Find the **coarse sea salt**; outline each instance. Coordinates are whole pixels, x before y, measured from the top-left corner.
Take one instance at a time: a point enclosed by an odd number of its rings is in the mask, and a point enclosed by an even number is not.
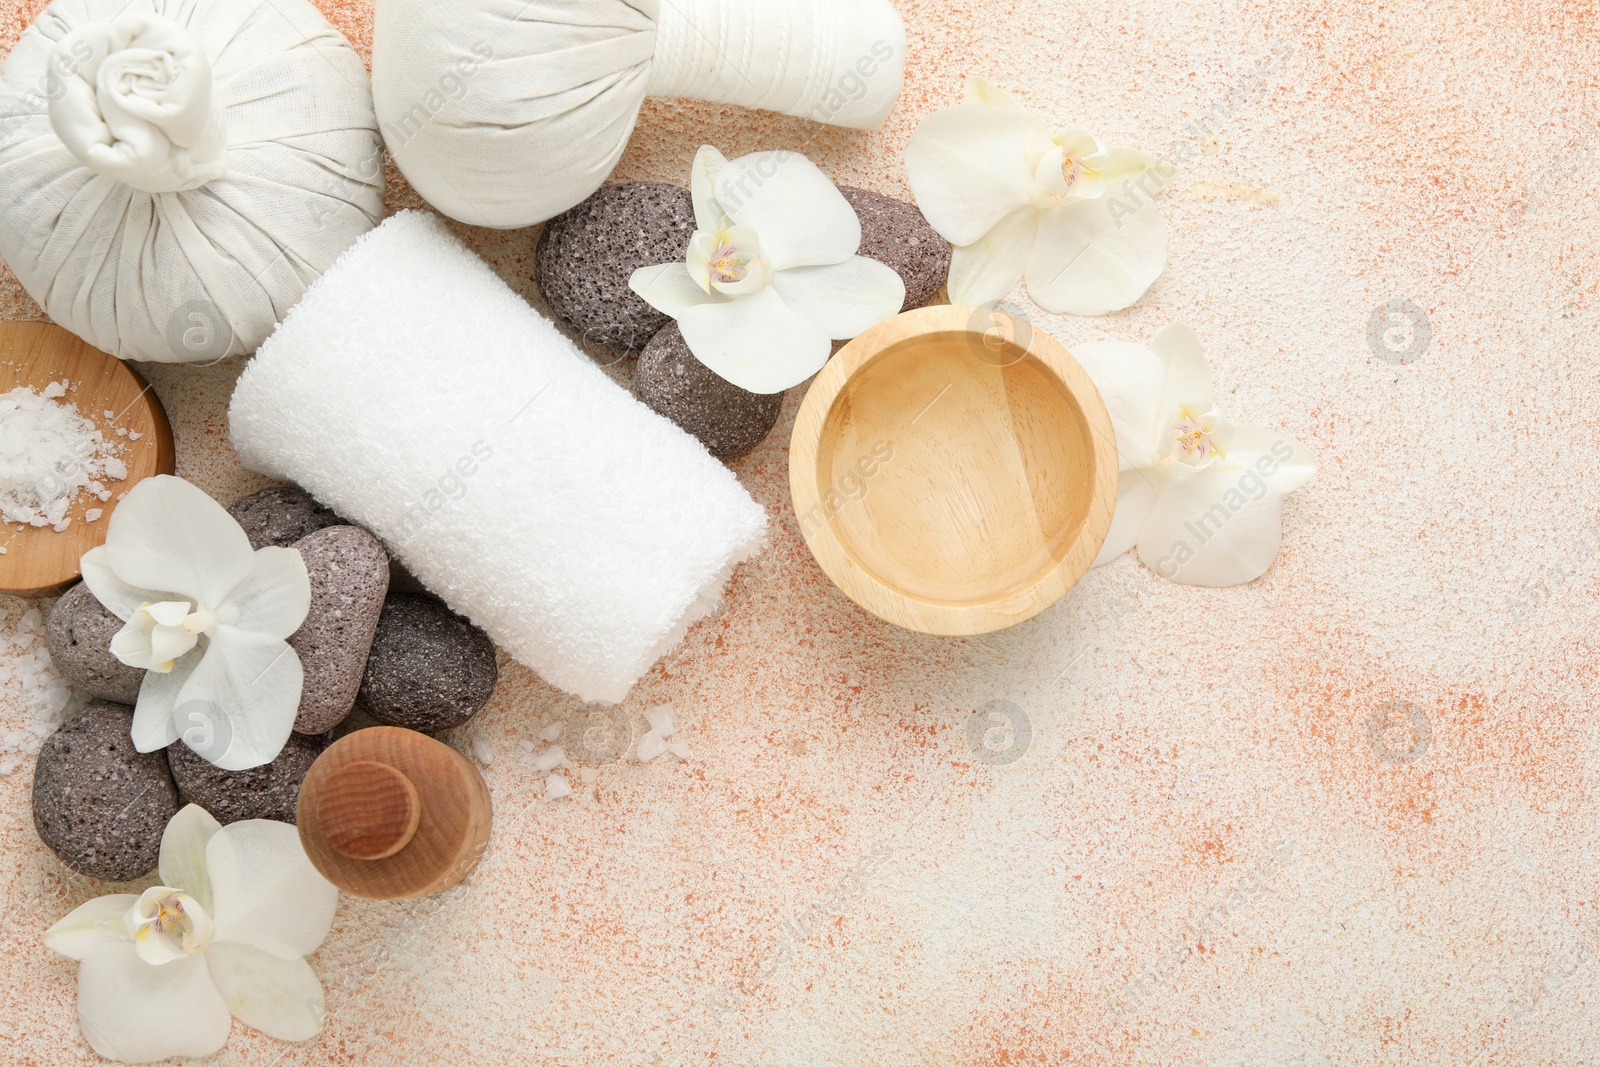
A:
[[[110,495],[99,479],[124,480],[128,468],[119,456],[124,446],[107,438],[70,403],[58,399],[66,395],[68,382],[50,382],[42,392],[20,386],[0,395],[0,517],[6,521],[63,532],[72,522],[66,514],[81,490],[87,489],[104,502]]]
[[[15,598],[0,596],[0,774],[9,775],[38,752],[42,744],[64,720],[86,705],[84,700],[73,693],[53,666],[45,638],[45,622],[40,609]]]

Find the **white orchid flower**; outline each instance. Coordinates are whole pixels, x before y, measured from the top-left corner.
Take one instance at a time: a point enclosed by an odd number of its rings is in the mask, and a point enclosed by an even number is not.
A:
[[[1293,437],[1261,427],[1228,424],[1215,407],[1211,374],[1197,337],[1186,325],[1174,324],[1161,331],[1148,346],[1122,342],[1095,342],[1074,346],[1071,353],[1089,373],[1105,401],[1115,429],[1120,462],[1119,493],[1110,531],[1094,565],[1105,564],[1135,545],[1142,562],[1170,581],[1197,586],[1231,586],[1251,581],[1265,572],[1280,550],[1282,496],[1309,482],[1316,470],[1315,456]]]
[[[631,274],[630,287],[656,309],[674,318],[690,351],[710,369],[740,389],[768,395],[795,386],[820,370],[831,354],[831,341],[851,338],[900,311],[905,296],[904,283],[892,268],[856,254],[862,236],[858,217],[833,183],[804,156],[786,151],[754,153],[728,162],[714,147],[702,146],[695,158],[690,179],[696,225],[685,262],[643,267]]]
[[[131,738],[140,753],[163,748],[180,738],[221,769],[241,771],[275,759],[289,737],[300,701],[303,681],[301,662],[286,640],[304,622],[310,603],[310,580],[298,550],[271,546],[252,551],[242,527],[217,503],[188,481],[165,475],[146,479],[130,490],[111,516],[105,543],[81,557],[83,582],[107,609],[127,624],[112,640],[111,651],[122,662],[147,671],[135,707]]]
[[[1175,171],[1171,166],[1135,150],[1105,146],[1081,128],[1058,134],[995,87],[972,77],[963,103],[930,115],[919,124],[904,150],[907,178],[919,207],[934,229],[954,245],[947,290],[952,304],[989,305],[1008,295],[1025,276],[1031,299],[1050,312],[1100,316],[1133,305],[1164,270],[1168,228],[1153,199]]]
[[[339,894],[309,863],[295,827],[271,820],[246,820],[223,827],[201,807],[191,804],[179,811],[167,825],[160,844],[159,884],[140,895],[120,894],[91,899],[44,933],[46,946],[78,962],[78,1012],[82,1033],[97,1054],[120,1062],[147,1063],[175,1056],[205,1057],[225,1045],[233,1017],[269,1036],[288,1041],[305,1041],[319,1032],[324,1012],[323,988],[304,957],[317,949],[330,929]]]

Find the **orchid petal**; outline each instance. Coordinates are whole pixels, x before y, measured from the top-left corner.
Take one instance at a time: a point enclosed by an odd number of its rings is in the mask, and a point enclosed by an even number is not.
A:
[[[1317,460],[1311,450],[1291,436],[1268,428],[1250,425],[1234,425],[1225,460],[1217,465],[1226,469],[1237,470],[1254,469],[1277,493],[1286,494],[1300,488],[1312,479],[1317,469]]]
[[[774,288],[770,287],[751,296],[684,309],[677,320],[687,346],[699,361],[729,382],[752,393],[769,394],[780,392],[815,374],[828,360],[832,347],[826,332],[818,325],[789,307]]]
[[[925,117],[905,145],[906,176],[918,206],[932,227],[956,247],[974,244],[1012,212],[1035,203],[1034,175],[1037,153],[1050,144],[1050,131],[1041,120],[1020,109],[979,104],[962,104]]]
[[[681,262],[637,268],[630,277],[629,284],[632,290],[658,311],[676,318],[686,309],[704,304],[723,303],[726,299],[718,294],[709,293],[695,280],[686,264]]]
[[[697,152],[691,166],[691,194],[697,229],[705,231],[716,231],[727,227],[731,223],[727,215],[716,201],[715,184],[717,177],[728,162],[725,156],[713,146],[703,145]]]
[[[192,651],[176,662],[169,672],[147,671],[141,684],[131,728],[131,737],[138,752],[149,752],[164,748],[178,739],[179,728],[174,716],[179,695],[205,654],[205,648]]]
[[[844,262],[823,266],[794,268],[773,274],[772,286],[791,310],[817,324],[831,339],[849,339],[898,313],[905,300],[905,286],[898,273],[882,263],[860,256],[854,256]]]
[[[1121,470],[1150,467],[1158,457],[1157,442],[1165,424],[1166,413],[1161,405],[1167,370],[1159,357],[1147,346],[1126,342],[1085,342],[1072,347],[1071,354],[1090,376],[1105,403],[1115,431]]]
[[[1021,108],[1013,98],[997,87],[985,80],[974,76],[969,76],[966,82],[963,102],[1015,108]]]
[[[862,236],[858,217],[833,182],[802,154],[786,151],[752,153],[730,162],[718,172],[714,184],[718,204],[737,225],[749,227],[760,235],[761,248],[773,272],[796,267],[839,263],[856,254]]]
[[[1101,315],[1126,308],[1138,300],[1162,272],[1166,262],[1167,230],[1164,218],[1153,204],[1145,200],[1137,210],[1114,195],[1101,199],[1064,204],[1041,214],[1038,236],[1025,272],[1031,297],[1046,310],[1061,314]]]
[[[1204,413],[1214,408],[1212,375],[1198,338],[1190,327],[1182,323],[1172,323],[1157,334],[1150,343],[1150,349],[1160,357],[1166,368],[1164,385],[1161,391],[1161,412],[1169,416],[1183,407],[1196,415]]]
[[[111,567],[110,556],[104,544],[85,553],[80,560],[80,568],[84,583],[105,608],[125,623],[145,604],[171,599],[169,592],[147,589],[131,585],[119,578]]]
[[[211,609],[253,569],[253,555],[246,533],[221,505],[193,484],[167,474],[146,478],[130,490],[110,517],[105,546],[111,567],[120,578],[131,585],[164,589]]]
[[[117,660],[130,667],[148,670],[152,668],[155,661],[153,657],[154,645],[152,631],[130,623],[116,633],[109,642],[108,649]]]
[[[1053,141],[1067,154],[1081,161],[1099,156],[1106,151],[1099,140],[1083,127],[1075,127],[1053,137]]]
[[[221,828],[221,824],[201,806],[191,803],[184,807],[169,821],[161,839],[158,871],[162,884],[179,889],[195,899],[207,912],[211,911],[213,899],[209,875],[206,868],[206,849],[210,840]]]
[[[191,748],[222,770],[244,770],[268,763],[279,755],[291,732],[302,694],[303,668],[296,652],[281,639],[227,626],[218,626],[211,634],[205,652],[179,692],[175,701],[176,725]]]
[[[217,612],[218,623],[282,640],[294,634],[303,623],[309,609],[311,592],[309,578],[301,553],[293,548],[268,546],[255,551],[251,573],[230,592]]]
[[[131,942],[105,944],[91,951],[80,964],[78,974],[78,1013],[82,1032],[94,1051],[105,1058],[131,1063],[149,1063],[176,1056],[201,1058],[219,1050],[226,1041],[231,1025],[229,1010],[214,986],[203,955],[180,958],[159,967],[140,960]]]
[[[947,288],[949,299],[958,306],[981,306],[994,304],[1011,292],[1022,279],[1037,233],[1039,213],[1031,207],[1024,207],[1007,215],[977,241],[953,250]]]
[[[1158,498],[1157,474],[1146,470],[1125,470],[1119,475],[1118,496],[1110,527],[1105,540],[1092,565],[1097,568],[1121,556],[1138,543],[1141,533]]]
[[[1186,585],[1220,587],[1244,584],[1264,574],[1278,553],[1281,541],[1281,496],[1250,471],[1228,470],[1225,465],[1216,464],[1173,479],[1164,486],[1139,535],[1138,550],[1140,559],[1164,578]]]
[[[148,669],[165,673],[171,671],[177,660],[196,647],[200,637],[179,627],[158,624],[147,636],[148,644]]]
[[[271,820],[255,819],[231,823],[212,836],[207,846],[207,864],[214,900],[215,941],[244,943],[283,960],[298,959],[316,950],[331,928],[339,891],[310,864],[295,826]]]
[[[130,940],[124,921],[128,911],[140,900],[136,894],[116,894],[95,898],[81,905],[48,929],[43,936],[46,947],[73,960],[82,960],[100,945]]]
[[[283,959],[246,944],[225,942],[212,945],[205,953],[212,980],[233,1016],[243,1023],[276,1039],[295,1042],[308,1040],[320,1031],[325,1013],[325,1002],[322,984],[308,963],[299,958]]]

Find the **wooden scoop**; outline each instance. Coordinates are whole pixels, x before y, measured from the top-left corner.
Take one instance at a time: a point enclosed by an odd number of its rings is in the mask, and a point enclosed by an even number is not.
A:
[[[435,894],[461,881],[475,866],[487,847],[493,809],[486,784],[471,763],[451,747],[413,730],[386,726],[359,730],[336,741],[311,765],[298,797],[297,819],[301,840],[314,866],[343,892],[372,899],[406,898]]]

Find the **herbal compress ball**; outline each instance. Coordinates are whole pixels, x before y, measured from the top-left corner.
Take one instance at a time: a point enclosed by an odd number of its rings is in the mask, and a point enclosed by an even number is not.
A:
[[[96,347],[125,359],[165,362],[208,362],[253,351],[336,256],[377,222],[382,213],[383,157],[363,62],[308,0],[134,0],[55,0],[22,35],[0,72],[0,254],[48,315]]]

